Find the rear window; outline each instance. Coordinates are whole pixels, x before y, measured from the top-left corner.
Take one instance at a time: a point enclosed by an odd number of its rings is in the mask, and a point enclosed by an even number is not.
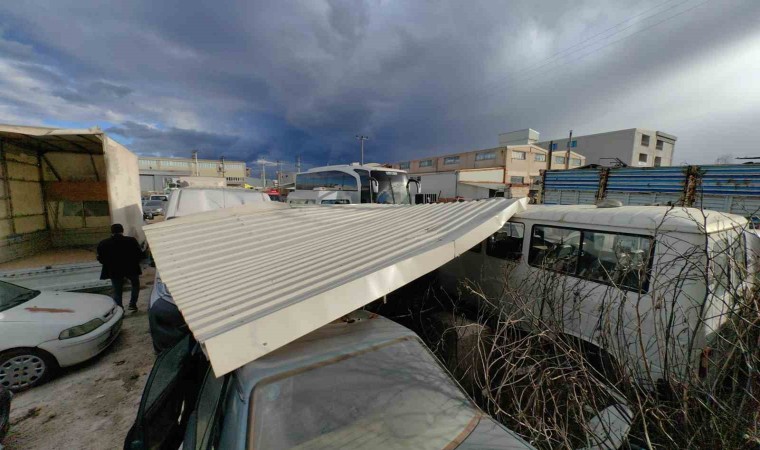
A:
[[[160,207],[164,204],[163,203],[162,201],[158,201],[152,200],[147,202],[146,201],[146,206],[155,207]]]
[[[248,448],[273,450],[296,448],[354,448],[371,449],[410,448],[427,450],[447,448],[471,424],[476,421],[479,413],[428,351],[417,340],[402,340],[373,350],[327,363],[320,363],[289,376],[275,378],[258,384],[252,394],[253,413]]]

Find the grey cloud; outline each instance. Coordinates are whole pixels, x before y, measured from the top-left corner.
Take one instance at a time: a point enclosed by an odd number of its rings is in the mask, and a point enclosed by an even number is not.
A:
[[[548,138],[563,136],[570,127],[583,134],[637,126],[662,128],[679,136],[678,151],[689,157],[707,152],[704,128],[687,119],[674,119],[673,109],[701,98],[705,109],[725,102],[725,85],[712,85],[708,91],[688,82],[675,86],[675,97],[661,90],[654,98],[649,86],[699,60],[708,68],[711,56],[759,32],[760,3],[752,0],[731,0],[720,5],[709,2],[648,30],[644,28],[699,3],[655,0],[569,3],[560,0],[546,1],[537,8],[534,1],[476,1],[394,2],[319,0],[301,3],[259,1],[218,3],[138,0],[105,8],[79,0],[29,0],[0,5],[0,21],[24,31],[25,39],[18,51],[42,50],[31,56],[33,62],[50,61],[63,76],[25,69],[59,99],[75,104],[89,102],[92,112],[113,111],[125,117],[115,128],[132,136],[136,148],[190,149],[195,138],[212,147],[228,146],[232,151],[292,159],[293,153],[306,150],[316,158],[327,154],[332,161],[351,158],[355,152],[354,133],[372,134],[370,149],[386,160],[495,145],[498,132],[531,126]],[[600,36],[551,60],[553,54],[650,9],[653,17],[631,20],[628,32],[604,41]],[[602,49],[607,43],[643,29],[639,34]],[[756,112],[760,107],[746,103],[735,110]],[[660,12],[681,3],[673,12],[656,14],[657,4]],[[140,123],[159,123],[159,128],[141,127]],[[37,13],[42,6],[49,12],[43,18]],[[82,97],[94,92],[97,102]],[[40,113],[26,105],[31,117]]]

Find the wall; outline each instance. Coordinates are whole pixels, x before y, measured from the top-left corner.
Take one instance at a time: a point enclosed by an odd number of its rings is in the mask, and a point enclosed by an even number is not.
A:
[[[458,195],[457,192],[457,174],[454,172],[444,173],[426,174],[420,175],[421,179],[421,192],[424,194],[435,194],[443,198],[452,198]]]
[[[584,136],[574,136],[573,140],[577,141],[577,147],[569,149],[585,156],[587,164],[607,164],[610,162],[599,158],[604,158],[617,157],[627,164],[634,165],[634,141],[637,130],[634,129],[623,130]],[[557,146],[557,151],[562,152],[567,150],[568,137],[562,139],[556,139],[553,141]],[[543,141],[536,144],[539,146],[548,150],[550,141]]]
[[[33,152],[20,148],[5,140],[0,140],[0,194],[2,206],[0,206],[0,263],[40,251],[50,246],[50,238],[46,229],[45,210],[40,174],[37,157]]]
[[[169,174],[175,173],[183,175],[195,175],[203,177],[222,177],[222,173],[220,172],[221,162],[217,160],[198,159],[197,166],[194,159],[190,158],[173,158],[139,157],[139,166],[141,174],[147,175],[152,173]],[[224,168],[224,175],[229,185],[242,185],[246,176],[246,163],[242,161],[225,161]],[[163,185],[159,189],[163,189]]]

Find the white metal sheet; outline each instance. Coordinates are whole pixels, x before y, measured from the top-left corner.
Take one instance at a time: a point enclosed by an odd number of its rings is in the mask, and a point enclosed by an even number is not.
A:
[[[273,208],[269,202],[182,217],[144,227],[157,267],[196,339],[202,344],[218,377],[260,357],[388,293],[441,266],[498,230],[513,214],[525,210],[528,200],[489,199],[482,201],[411,206],[339,205],[292,208]]]

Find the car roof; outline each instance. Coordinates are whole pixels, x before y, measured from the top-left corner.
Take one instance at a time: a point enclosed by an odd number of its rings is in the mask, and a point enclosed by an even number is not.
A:
[[[624,228],[666,231],[675,231],[689,233],[708,233],[740,227],[744,227],[747,223],[746,219],[741,216],[714,211],[702,210],[695,208],[660,206],[636,206],[598,207],[594,205],[529,205],[527,209],[514,215],[512,221],[521,219],[552,222],[570,225],[583,225],[583,224]]]
[[[352,322],[338,321],[328,324],[296,340],[285,346],[241,367],[234,372],[243,393],[247,394],[263,379],[297,369],[311,366],[324,361],[359,352],[387,343],[404,339],[415,339],[419,341],[419,337],[411,330],[381,316],[367,315],[366,317]]]

